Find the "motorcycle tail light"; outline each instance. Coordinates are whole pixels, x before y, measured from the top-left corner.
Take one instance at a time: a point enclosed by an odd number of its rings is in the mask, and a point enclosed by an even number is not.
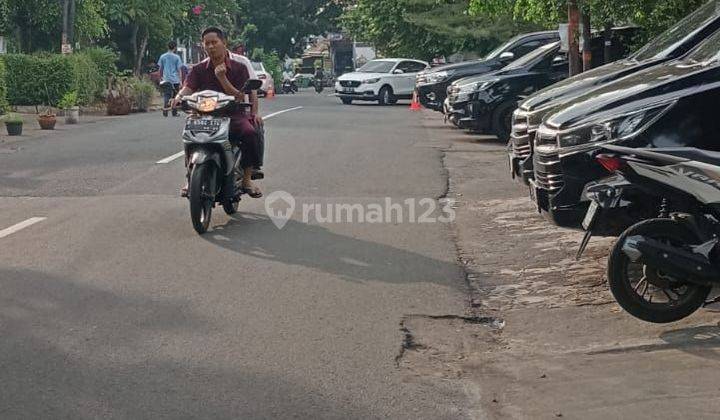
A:
[[[596,157],[596,161],[608,171],[612,173],[613,172],[620,170],[625,166],[625,161],[615,155],[601,154]]]

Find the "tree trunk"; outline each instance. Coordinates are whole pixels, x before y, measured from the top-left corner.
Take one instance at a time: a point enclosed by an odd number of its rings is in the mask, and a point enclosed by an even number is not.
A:
[[[62,20],[63,18],[62,24],[61,43],[61,47],[68,42],[68,20],[69,4],[69,0],[61,0],[62,14]]]
[[[136,74],[135,64],[138,60],[138,48],[137,39],[139,30],[139,26],[137,23],[133,23],[131,29],[131,37],[130,42],[132,47],[133,55],[133,70]]]
[[[76,6],[76,0],[66,0],[69,1],[68,22],[67,33],[68,39],[68,43],[74,47],[75,43],[75,28]]]
[[[581,63],[579,53],[578,39],[579,19],[579,13],[577,0],[568,0],[568,42],[569,48],[568,52],[569,66],[569,72],[570,76],[578,75],[581,71]]]
[[[590,44],[591,32],[591,25],[589,12],[586,11],[582,13],[582,18],[583,30],[582,34],[583,40],[583,49],[582,53],[583,63],[583,71],[589,71],[592,67],[592,53]]]
[[[137,77],[140,77],[142,73],[142,66],[143,60],[148,43],[149,37],[149,31],[146,27],[143,31],[141,41],[136,58],[135,67],[134,72]]]

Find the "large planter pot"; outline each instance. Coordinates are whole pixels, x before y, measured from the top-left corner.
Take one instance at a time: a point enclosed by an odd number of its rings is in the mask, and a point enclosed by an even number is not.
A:
[[[57,120],[56,116],[54,114],[46,115],[48,114],[38,115],[38,122],[42,130],[54,130]]]
[[[76,124],[79,122],[79,118],[80,108],[76,106],[65,110],[65,120],[66,124]]]
[[[107,101],[107,115],[128,115],[131,111],[131,102],[129,98],[124,96],[117,96],[113,97],[109,97]]]
[[[18,136],[22,135],[23,122],[5,122],[6,127],[8,135],[11,136]]]

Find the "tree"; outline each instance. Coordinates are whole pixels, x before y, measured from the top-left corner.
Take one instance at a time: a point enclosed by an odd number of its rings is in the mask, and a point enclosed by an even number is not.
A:
[[[156,38],[162,38],[169,39],[172,34],[172,27],[175,20],[185,9],[187,3],[170,0],[114,0],[108,4],[108,19],[115,24],[126,27],[129,31],[129,43],[132,56],[132,67],[134,74],[139,76],[142,72],[143,60],[152,34]]]
[[[519,24],[513,20],[510,13],[501,14],[502,8],[492,15],[468,15],[467,10],[469,5],[468,0],[358,0],[356,5],[348,10],[342,17],[343,27],[357,38],[373,43],[378,50],[386,55],[411,57],[427,59],[460,51],[485,52],[503,40],[523,30],[529,30],[532,26],[523,22]]]

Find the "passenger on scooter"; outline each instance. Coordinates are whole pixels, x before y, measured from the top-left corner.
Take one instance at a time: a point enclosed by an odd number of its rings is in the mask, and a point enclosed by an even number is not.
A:
[[[248,80],[257,78],[247,57],[228,52],[224,32],[220,29],[213,26],[204,30],[202,34],[203,45],[208,57],[191,69],[184,86],[173,101],[173,106],[177,107],[181,102],[181,98],[194,92],[204,90],[213,90],[235,96],[238,102],[246,102],[246,94],[240,90]],[[252,91],[249,96],[252,107],[250,114],[240,107],[231,118],[230,138],[234,145],[240,145],[242,152],[241,165],[243,172],[242,187],[243,192],[254,198],[262,197],[262,192],[252,181],[253,169],[259,167],[262,161],[260,140],[256,127],[262,127],[263,121],[258,112],[258,99],[256,91]],[[232,175],[226,182],[226,191],[237,199],[238,195],[234,187],[234,181]]]

